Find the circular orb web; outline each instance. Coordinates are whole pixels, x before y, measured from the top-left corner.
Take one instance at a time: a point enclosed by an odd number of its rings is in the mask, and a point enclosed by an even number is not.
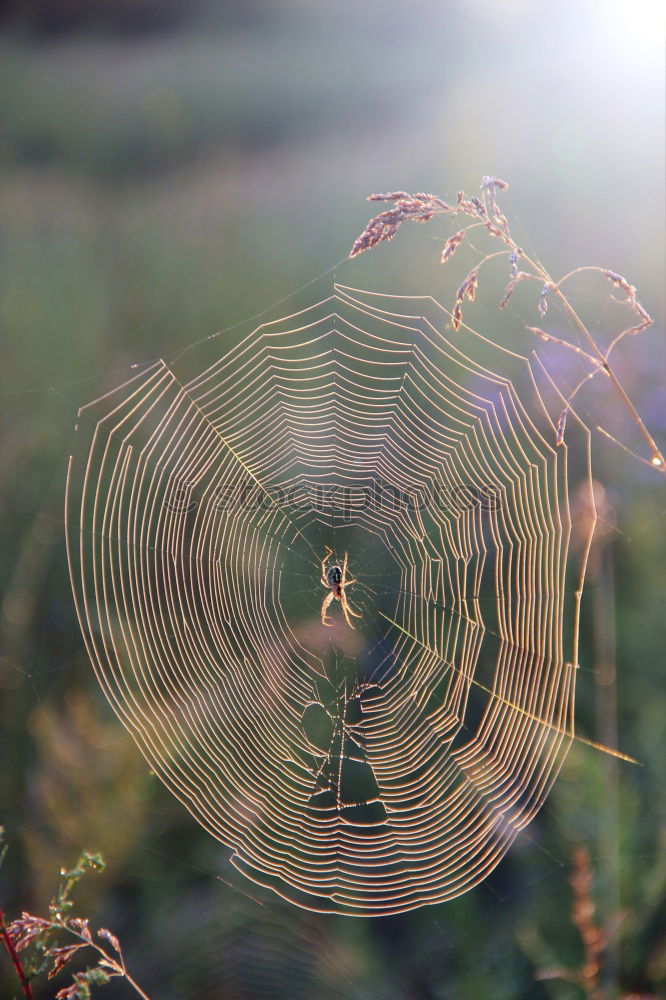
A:
[[[330,298],[282,320],[263,325],[197,377],[180,380],[176,367],[161,361],[82,410],[67,486],[68,552],[77,611],[90,656],[105,695],[155,771],[204,827],[230,849],[238,870],[303,907],[361,915],[383,915],[453,898],[477,884],[494,868],[543,803],[572,739],[579,581],[565,587],[570,526],[567,486],[567,445],[558,446],[545,395],[527,361],[466,330],[444,336],[446,315],[434,300],[385,296],[336,285]],[[338,599],[327,608],[333,626],[322,625],[322,561],[331,549],[325,567],[348,560],[345,596],[356,615],[348,626]],[[569,425],[589,451],[588,431],[571,416]]]

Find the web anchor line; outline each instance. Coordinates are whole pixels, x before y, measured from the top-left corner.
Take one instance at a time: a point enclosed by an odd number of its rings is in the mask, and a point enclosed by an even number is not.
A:
[[[531,720],[551,730],[557,734],[578,742],[624,761],[638,766],[642,766],[641,762],[627,754],[573,732],[560,729],[551,723],[529,712],[521,706],[507,699],[475,678],[465,674],[451,662],[443,661],[447,669],[451,669],[461,674],[475,686],[487,693],[494,699]],[[434,655],[437,653],[389,616],[380,611],[380,615],[392,625]]]

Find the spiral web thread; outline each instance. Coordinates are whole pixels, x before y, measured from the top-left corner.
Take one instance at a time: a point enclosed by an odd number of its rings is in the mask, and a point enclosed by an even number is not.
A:
[[[241,872],[305,908],[359,915],[389,914],[453,898],[475,886],[493,869],[544,802],[573,737],[574,682],[582,568],[567,584],[570,525],[567,467],[576,440],[580,446],[578,469],[589,484],[589,433],[572,412],[567,444],[557,447],[548,394],[557,391],[521,358],[464,329],[447,340],[446,313],[433,299],[387,296],[336,285],[331,296],[281,320],[262,325],[201,374],[187,379],[162,360],[80,411],[77,448],[70,462],[67,492],[68,553],[77,611],[92,662],[106,696],[156,772],[205,828],[232,850],[231,860]],[[332,548],[328,565],[348,557],[348,601],[360,616],[349,629],[337,600],[328,608],[334,627],[321,625],[321,561]]]

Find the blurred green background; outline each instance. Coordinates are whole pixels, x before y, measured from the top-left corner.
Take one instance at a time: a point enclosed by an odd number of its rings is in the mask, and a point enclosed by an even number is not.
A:
[[[486,884],[451,904],[368,922],[307,914],[232,878],[226,854],[157,783],[101,695],[83,649],[70,596],[63,537],[64,480],[76,408],[126,378],[129,364],[169,354],[210,333],[248,321],[342,259],[371,213],[363,197],[376,190],[476,191],[482,173],[496,174],[512,182],[505,206],[519,236],[554,273],[596,262],[628,276],[656,321],[652,331],[618,351],[618,362],[641,412],[664,447],[664,74],[660,6],[652,0],[544,3],[481,0],[247,1],[53,0],[0,3],[0,518],[1,816],[11,848],[0,874],[0,899],[8,914],[45,908],[61,864],[71,864],[83,847],[104,854],[107,873],[81,890],[82,906],[124,940],[129,967],[154,1000],[253,998],[573,998],[583,995],[574,983],[534,981],[538,969],[581,965],[581,944],[571,921],[570,856],[578,842],[591,851],[600,921],[625,917],[606,958],[606,997],[666,991],[666,905],[664,537],[666,505],[660,476],[596,438],[595,476],[605,489],[607,531],[598,538],[586,600],[577,714],[582,732],[640,758],[637,769],[575,744],[544,811]],[[452,295],[427,227],[419,228],[419,254],[400,238],[376,254],[374,280],[388,291]],[[575,292],[602,340],[611,324],[608,289]],[[586,402],[591,416],[637,447],[632,432],[604,395]],[[0,995],[18,995],[6,955],[0,953]],[[491,305],[476,320],[490,336],[497,317]],[[109,1000],[131,994],[118,983],[104,988]]]

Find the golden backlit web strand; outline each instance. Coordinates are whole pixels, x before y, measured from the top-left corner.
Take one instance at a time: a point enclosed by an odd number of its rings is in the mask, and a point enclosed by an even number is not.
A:
[[[83,409],[67,487],[68,552],[77,611],[92,663],[108,699],[156,772],[199,821],[232,852],[232,862],[248,877],[304,907],[361,915],[389,914],[452,898],[479,884],[543,804],[572,739],[579,607],[586,548],[570,558],[569,466],[590,490],[589,433],[571,409],[566,444],[555,447],[555,423],[562,404],[526,360],[465,329],[446,335],[442,308],[432,299],[387,296],[336,285],[328,299],[258,329],[194,378],[161,361]],[[329,547],[340,564],[349,556],[349,603],[361,616],[352,630],[333,603],[334,628],[321,625],[321,562]]]

